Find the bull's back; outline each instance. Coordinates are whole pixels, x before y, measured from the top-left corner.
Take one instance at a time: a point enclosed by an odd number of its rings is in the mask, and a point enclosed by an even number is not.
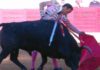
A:
[[[53,28],[54,22],[55,21],[47,21],[40,20],[36,21],[32,21],[18,22],[9,23],[4,25],[1,31],[2,33],[2,37],[4,35],[8,36],[6,35],[10,36],[14,37],[13,36],[17,38],[18,40],[18,38],[24,41],[27,40],[32,40],[30,41],[34,40],[39,42],[42,41],[44,42],[49,41],[50,36]]]

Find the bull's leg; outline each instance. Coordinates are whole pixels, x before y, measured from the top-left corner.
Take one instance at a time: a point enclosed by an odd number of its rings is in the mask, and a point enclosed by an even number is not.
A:
[[[18,56],[19,50],[17,49],[18,50],[13,51],[10,56],[10,60],[21,68],[21,70],[27,70],[27,68],[22,64],[21,64],[17,58]]]
[[[42,57],[42,62],[37,70],[43,70],[44,65],[47,63],[47,56],[43,55],[41,55]]]
[[[73,60],[72,60],[68,59],[70,60],[65,60],[65,64],[71,68],[71,70],[77,70],[78,67],[73,63]]]
[[[0,56],[0,64],[2,62],[4,58],[6,58],[9,54],[11,50],[11,48],[4,48],[6,49],[2,49]]]

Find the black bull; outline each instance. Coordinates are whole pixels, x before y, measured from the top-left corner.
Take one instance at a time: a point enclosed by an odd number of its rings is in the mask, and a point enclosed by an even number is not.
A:
[[[23,70],[27,70],[25,66],[20,63],[17,58],[18,56],[19,49],[23,49],[27,51],[30,55],[31,53],[31,52],[35,50],[41,53],[42,58],[42,62],[38,69],[38,70],[42,70],[44,65],[47,61],[47,56],[51,57],[52,58],[63,58],[65,61],[66,65],[68,65],[73,70],[77,70],[79,61],[80,60],[81,50],[82,48],[79,47],[74,39],[70,34],[66,28],[64,26],[64,30],[65,36],[63,37],[60,26],[59,22],[54,36],[54,37],[53,41],[51,45],[52,46],[48,46],[51,33],[54,25],[54,21],[48,21],[40,20],[36,20],[38,21],[33,21],[17,22],[13,22],[9,24],[7,23],[0,24],[0,25],[2,28],[0,36],[1,40],[0,38],[0,42],[2,49],[2,51],[0,55],[0,62],[1,64],[2,60],[8,56],[9,53],[10,55],[10,60],[20,67]]]

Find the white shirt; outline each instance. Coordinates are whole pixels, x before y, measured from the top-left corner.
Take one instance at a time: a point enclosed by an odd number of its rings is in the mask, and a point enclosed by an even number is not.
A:
[[[45,12],[42,19],[49,20],[53,19],[54,21],[58,16],[58,14],[57,14],[60,10],[60,5],[56,4],[51,4],[53,5],[49,5],[45,11]]]

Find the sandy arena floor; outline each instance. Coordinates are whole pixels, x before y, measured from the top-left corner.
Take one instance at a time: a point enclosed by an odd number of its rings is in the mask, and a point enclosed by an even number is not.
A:
[[[28,56],[30,55],[26,52],[22,50],[20,50],[19,58],[18,59],[26,66],[28,70],[30,70],[31,66],[31,56]],[[7,58],[3,60],[3,61],[0,65],[0,70],[20,70],[20,68],[18,67],[13,63],[9,60],[9,55]],[[44,67],[44,70],[53,70],[53,67],[51,58],[48,58],[48,62],[47,63]],[[65,70],[72,70],[68,67],[66,67],[63,59],[62,59],[58,60],[58,61],[60,65],[60,67],[61,67]],[[41,62],[41,58],[40,54],[38,54],[35,65],[36,70],[37,68]],[[96,70],[100,70],[100,67],[96,69]]]
[[[9,60],[9,55],[7,58],[3,60],[3,61],[0,65],[0,70],[20,70],[19,67],[18,67],[13,63]],[[18,58],[28,69],[29,70],[30,70],[31,66],[31,56],[29,56],[27,52],[21,50],[19,56],[19,58]],[[51,58],[48,58],[48,61],[44,68],[44,70],[53,70],[53,67]],[[60,59],[62,60],[58,60],[58,62],[59,62],[61,67],[65,70],[70,70],[70,68],[66,67],[64,61],[65,60]],[[36,69],[39,65],[41,61],[41,57],[39,53],[36,60],[35,68],[36,66]]]

